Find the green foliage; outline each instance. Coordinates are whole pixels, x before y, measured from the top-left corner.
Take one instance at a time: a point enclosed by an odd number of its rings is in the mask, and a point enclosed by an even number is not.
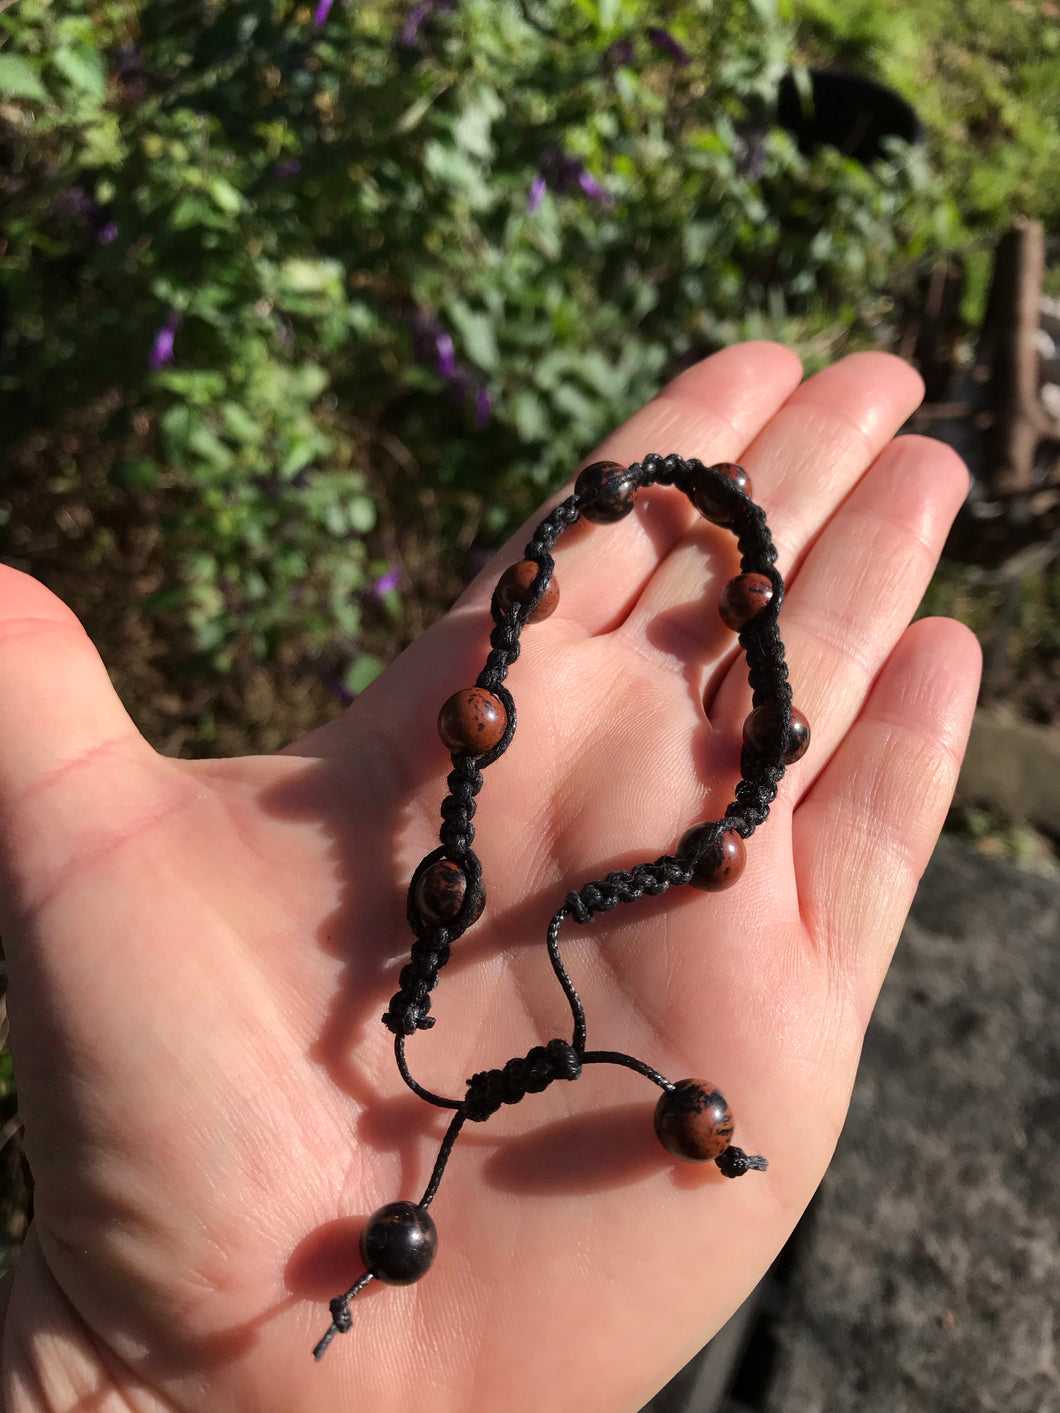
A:
[[[1060,14],[1053,0],[961,0],[917,0],[917,4],[880,4],[875,0],[795,0],[799,44],[806,60],[850,66],[892,85],[913,103],[924,120],[935,167],[945,174],[954,241],[1004,228],[1015,213],[1038,217],[1053,231],[1060,225],[1060,191],[1053,175],[1060,142]]]
[[[499,532],[567,474],[592,444],[645,399],[680,360],[749,333],[806,339],[808,347],[873,324],[895,267],[938,239],[938,196],[916,152],[869,173],[831,151],[807,162],[769,121],[778,78],[791,59],[791,13],[782,0],[674,0],[665,21],[690,61],[650,37],[659,15],[643,0],[464,0],[451,12],[438,5],[413,34],[413,9],[386,3],[336,4],[325,21],[280,0],[143,0],[136,8],[113,0],[23,0],[0,13],[0,134],[12,160],[3,193],[8,236],[0,264],[9,315],[2,336],[2,378],[16,427],[49,427],[60,410],[118,394],[110,434],[121,445],[133,426],[151,427],[151,445],[115,465],[112,481],[128,495],[157,497],[172,573],[152,606],[185,611],[201,648],[219,659],[248,631],[264,653],[294,624],[319,644],[358,637],[358,596],[381,567],[368,553],[375,515],[358,426],[394,431],[435,485],[481,496],[495,507],[486,529]]]

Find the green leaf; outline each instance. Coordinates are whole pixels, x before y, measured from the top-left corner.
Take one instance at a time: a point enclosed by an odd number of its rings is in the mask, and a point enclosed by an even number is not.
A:
[[[255,446],[260,444],[265,434],[262,424],[249,413],[246,408],[236,402],[225,402],[222,407],[221,411],[227,431],[237,440]]]
[[[521,440],[526,443],[533,443],[547,439],[550,429],[548,415],[542,399],[535,393],[527,388],[513,395],[509,403],[510,412]]]
[[[286,477],[292,477],[305,468],[319,456],[326,453],[330,448],[330,441],[321,434],[314,433],[309,435],[296,437],[280,467],[280,474]]]
[[[345,684],[352,693],[357,694],[364,690],[384,670],[385,664],[382,660],[370,654],[360,654],[344,675]]]
[[[146,459],[120,462],[112,471],[109,478],[111,482],[121,488],[134,493],[152,489],[157,485],[161,469],[155,461]]]
[[[105,72],[100,54],[93,46],[84,41],[58,50],[53,57],[52,62],[74,88],[94,99],[101,100],[105,95]]]
[[[233,215],[241,211],[244,204],[243,198],[239,192],[228,180],[221,176],[212,176],[208,182],[208,190],[213,200],[219,209],[226,214]]]
[[[281,294],[285,292],[297,294],[316,294],[341,290],[342,268],[336,260],[314,260],[301,257],[292,257],[284,262],[279,273],[279,287]]]
[[[491,320],[486,315],[472,310],[461,300],[455,300],[450,303],[447,311],[451,321],[458,333],[468,356],[477,367],[487,372],[494,371],[499,363],[499,354]]]
[[[376,518],[376,508],[374,502],[367,496],[357,496],[347,503],[347,514],[351,529],[357,533],[364,534],[371,532],[375,528]]]
[[[187,439],[188,449],[219,471],[228,470],[232,465],[234,456],[211,428],[201,422],[192,428]]]
[[[22,58],[14,55],[0,54],[0,94],[8,98],[28,100],[38,102],[49,102],[49,96],[34,68]]]

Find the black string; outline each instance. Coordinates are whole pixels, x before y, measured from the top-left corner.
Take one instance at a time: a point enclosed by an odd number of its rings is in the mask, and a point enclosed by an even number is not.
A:
[[[571,1043],[557,1037],[502,1066],[472,1075],[462,1100],[441,1097],[416,1082],[405,1056],[405,1037],[434,1026],[430,998],[455,942],[479,915],[483,898],[481,864],[473,850],[476,798],[483,785],[482,771],[508,750],[516,728],[516,706],[504,683],[511,665],[519,658],[521,631],[549,586],[554,569],[551,552],[563,531],[579,520],[582,498],[575,492],[542,519],[523,554],[539,568],[522,602],[503,606],[496,591],[491,602],[490,652],[475,685],[500,699],[508,720],[498,743],[478,757],[454,754],[441,811],[440,846],[421,862],[408,886],[407,917],[416,939],[382,1023],[395,1035],[395,1056],[402,1079],[422,1100],[454,1112],[419,1207],[427,1208],[433,1200],[464,1122],[486,1122],[502,1105],[513,1104],[559,1080],[576,1080],[585,1064],[614,1064],[633,1070],[668,1092],[674,1084],[638,1058],[610,1050],[586,1051],[586,1011],[559,953],[558,934],[567,917],[586,926],[595,914],[690,883],[699,859],[729,828],[747,839],[766,819],[784,773],[783,756],[791,722],[791,692],[777,619],[785,592],[765,514],[728,475],[693,459],[652,454],[627,469],[635,486],[673,485],[691,498],[697,481],[726,507],[739,548],[742,573],[764,574],[772,585],[772,598],[738,634],[746,656],[753,708],[772,701],[779,712],[773,752],[764,756],[742,751],[741,779],[721,821],[697,828],[694,849],[685,856],[664,855],[572,890],[549,923],[547,942],[550,961],[570,1005],[574,1025]],[[443,858],[457,864],[467,884],[457,916],[445,925],[424,922],[414,900],[422,872]],[[332,1325],[313,1351],[319,1360],[335,1335],[351,1328],[349,1301],[374,1277],[366,1271],[347,1292],[331,1301]],[[731,1179],[768,1166],[765,1159],[730,1145],[714,1162]]]

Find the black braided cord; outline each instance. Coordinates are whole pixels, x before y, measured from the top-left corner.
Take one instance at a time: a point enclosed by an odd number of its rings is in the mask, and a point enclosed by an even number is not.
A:
[[[407,918],[416,939],[382,1022],[394,1034],[397,1065],[406,1084],[426,1102],[455,1111],[419,1207],[430,1206],[463,1123],[487,1121],[502,1105],[514,1104],[560,1080],[576,1080],[587,1063],[617,1064],[641,1074],[665,1091],[675,1085],[643,1061],[616,1051],[587,1051],[585,1010],[558,951],[558,933],[568,918],[584,926],[598,913],[690,883],[698,860],[726,830],[747,838],[766,820],[785,771],[783,756],[791,722],[791,692],[777,618],[785,592],[765,514],[730,476],[695,459],[650,454],[627,469],[637,489],[654,484],[673,486],[692,498],[696,481],[725,506],[741,555],[741,573],[763,574],[772,583],[772,599],[738,634],[746,656],[753,706],[776,703],[775,749],[760,755],[743,750],[740,781],[721,820],[696,830],[695,850],[686,856],[663,855],[571,890],[549,924],[547,943],[551,964],[569,1002],[573,1020],[572,1041],[555,1038],[498,1068],[475,1073],[460,1100],[436,1095],[419,1084],[410,1072],[405,1054],[406,1037],[434,1026],[430,999],[455,942],[479,916],[483,899],[482,868],[473,848],[476,798],[483,785],[483,771],[506,751],[516,731],[516,706],[504,684],[510,667],[519,658],[521,630],[550,584],[554,567],[551,552],[562,532],[581,518],[582,495],[572,493],[541,521],[523,554],[539,571],[521,603],[503,608],[494,593],[489,655],[474,684],[499,698],[508,717],[503,736],[491,749],[478,756],[454,754],[441,811],[440,846],[425,857],[413,875],[408,891]],[[432,924],[421,917],[414,900],[421,873],[443,858],[458,865],[467,881],[459,913],[446,924]],[[365,1271],[347,1291],[330,1302],[332,1325],[313,1350],[320,1359],[335,1335],[351,1329],[349,1302],[374,1277]],[[766,1160],[730,1145],[713,1161],[730,1179],[767,1166]]]

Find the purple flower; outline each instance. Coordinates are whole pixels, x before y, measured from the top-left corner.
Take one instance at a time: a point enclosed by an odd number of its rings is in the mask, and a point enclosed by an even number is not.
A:
[[[453,11],[456,6],[456,0],[420,0],[420,2],[412,6],[407,13],[397,42],[404,47],[415,47],[422,29],[440,13]]]
[[[453,341],[449,334],[443,332],[438,334],[435,341],[437,353],[437,365],[440,375],[447,381],[452,381],[457,374],[457,366]]]
[[[282,180],[293,176],[300,172],[302,167],[302,163],[299,159],[294,158],[281,161],[274,164],[273,173],[276,178]]]
[[[101,228],[97,236],[97,240],[99,244],[104,245],[109,244],[115,240],[119,233],[119,228],[117,223],[112,220],[108,220]]]
[[[172,363],[174,358],[174,343],[175,333],[181,319],[178,311],[171,311],[155,334],[148,360],[150,369],[157,370]]]
[[[610,195],[592,175],[588,170],[584,169],[578,175],[578,185],[585,195],[593,199],[608,202],[612,200]]]
[[[433,7],[430,0],[423,0],[411,8],[406,15],[399,42],[406,47],[413,47],[418,40],[421,28],[432,12]]]
[[[658,49],[667,54],[681,67],[691,62],[691,57],[685,49],[667,29],[659,27],[651,27],[646,31],[649,39]]]
[[[545,149],[539,162],[541,178],[552,189],[562,194],[576,188],[590,198],[607,205],[613,205],[613,197],[589,171],[581,161],[553,146]]]
[[[539,206],[547,189],[547,183],[543,175],[539,174],[532,183],[529,190],[526,206],[527,213],[532,214]]]
[[[55,198],[54,207],[59,214],[69,217],[83,224],[88,222],[98,213],[98,205],[93,196],[81,185],[75,184],[66,189]]]
[[[603,64],[605,68],[611,71],[619,67],[628,67],[632,64],[634,56],[634,48],[632,39],[628,37],[612,42],[603,53]]]
[[[313,16],[313,22],[316,27],[322,27],[326,22],[333,4],[333,0],[318,0]]]
[[[399,566],[395,566],[375,580],[371,587],[370,592],[379,599],[396,588],[402,576],[402,570]]]
[[[453,339],[433,315],[424,310],[415,308],[409,313],[416,359],[425,366],[434,366],[448,387],[454,401],[465,404],[470,397],[475,397],[476,420],[478,427],[486,426],[489,420],[491,407],[489,395],[476,372],[462,364],[457,358]]]

